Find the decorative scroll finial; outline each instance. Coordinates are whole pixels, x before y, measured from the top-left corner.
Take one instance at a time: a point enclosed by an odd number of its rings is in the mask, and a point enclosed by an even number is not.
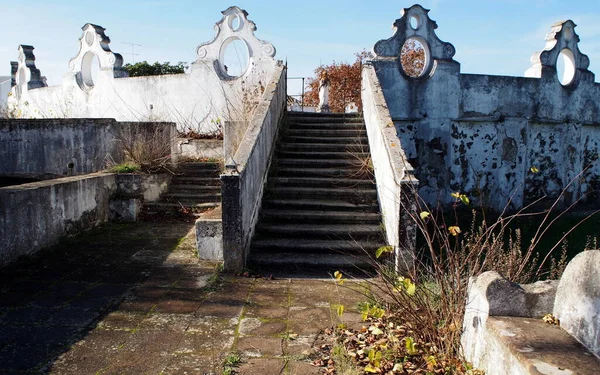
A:
[[[109,47],[110,39],[105,33],[103,27],[88,23],[82,27],[83,32],[79,41],[80,47],[77,56],[70,60],[68,76],[74,76],[79,86],[83,89],[90,89],[95,85],[92,75],[92,61],[96,56],[101,72],[111,72],[102,76],[109,76],[115,78],[128,77],[127,73],[122,67],[123,63],[123,59],[121,55],[117,53],[113,53]],[[98,76],[102,80],[101,75]]]
[[[525,73],[526,77],[544,78],[557,76],[559,81],[565,86],[577,84],[579,81],[586,80],[594,81],[594,74],[588,70],[590,62],[589,58],[579,50],[578,44],[580,39],[575,30],[576,24],[571,20],[557,22],[552,26],[550,31],[546,36],[546,46],[542,52],[536,52],[531,58],[532,65]],[[557,67],[559,58],[564,59],[564,69],[562,76],[558,77],[558,71]]]
[[[386,40],[381,40],[374,45],[373,52],[376,58],[399,58],[402,48],[407,40],[412,39],[420,43],[425,51],[425,65],[421,76],[425,76],[430,74],[436,61],[451,61],[455,53],[455,49],[453,45],[449,43],[441,41],[434,32],[438,27],[436,22],[430,19],[428,15],[429,11],[417,3],[409,8],[404,8],[401,13],[401,18],[396,20],[393,25],[395,32],[393,36]]]
[[[16,64],[11,61],[11,80],[16,88],[16,95],[18,99],[25,91],[42,87],[45,87],[46,85],[42,78],[40,70],[36,68],[35,62],[34,47],[27,45],[21,45],[17,48],[19,52]]]
[[[236,6],[232,6],[222,12],[223,16],[215,25],[216,36],[212,41],[200,44],[197,48],[197,53],[198,57],[196,64],[204,62],[210,62],[214,64],[222,78],[235,78],[227,75],[227,68],[223,62],[226,49],[229,44],[235,40],[240,40],[245,43],[248,50],[248,61],[266,59],[274,61],[274,57],[276,53],[275,47],[269,42],[258,39],[253,33],[257,30],[255,23],[247,18],[248,14],[246,11]]]

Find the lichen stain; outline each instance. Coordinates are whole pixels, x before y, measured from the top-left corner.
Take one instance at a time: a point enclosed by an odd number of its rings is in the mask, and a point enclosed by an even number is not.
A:
[[[503,138],[502,149],[502,159],[507,162],[514,163],[515,163],[517,158],[518,148],[517,144],[514,138],[505,138],[504,140]]]

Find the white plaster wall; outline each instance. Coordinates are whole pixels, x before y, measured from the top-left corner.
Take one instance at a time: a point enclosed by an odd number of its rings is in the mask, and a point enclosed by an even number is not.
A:
[[[215,24],[215,39],[197,46],[197,59],[184,74],[126,78],[127,73],[122,69],[123,58],[109,49],[110,40],[102,27],[88,23],[82,27],[83,32],[79,40],[79,52],[69,63],[69,71],[65,74],[62,85],[51,87],[40,87],[46,85],[39,80],[40,72],[35,66],[35,58],[32,46],[20,46],[15,86],[8,104],[14,113],[23,118],[113,118],[119,121],[150,121],[175,122],[179,131],[211,132],[215,129],[217,120],[245,123],[249,121],[277,65],[275,48],[271,43],[255,38],[256,24],[247,18],[248,12],[232,5],[222,13],[222,19]],[[239,77],[230,76],[225,65],[228,49],[233,41],[242,43],[246,48],[246,58],[240,58],[240,63],[248,62]],[[98,63],[98,70],[95,78],[93,72],[94,57]]]
[[[10,104],[19,108],[22,118],[113,118],[119,121],[147,121],[176,122],[179,131],[193,130],[199,132],[209,132],[215,129],[215,120],[244,121],[251,118],[257,99],[261,95],[274,67],[264,65],[260,67],[252,66],[245,75],[233,80],[222,80],[213,68],[205,63],[198,63],[189,74],[123,78],[114,78],[109,75],[99,75],[93,88],[83,91],[74,80],[66,80],[62,86],[46,87],[25,91],[20,100],[15,100]]]

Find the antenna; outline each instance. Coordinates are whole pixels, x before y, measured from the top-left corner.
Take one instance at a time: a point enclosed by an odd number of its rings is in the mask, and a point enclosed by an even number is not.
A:
[[[135,46],[141,47],[143,46],[139,44],[124,42],[120,42],[123,44],[127,44],[131,46],[132,53],[125,53],[123,54],[128,54],[132,56],[132,62],[135,63],[135,56],[140,55],[137,53],[135,53]]]

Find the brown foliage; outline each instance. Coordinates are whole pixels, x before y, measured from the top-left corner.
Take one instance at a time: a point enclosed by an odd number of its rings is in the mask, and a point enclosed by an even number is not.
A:
[[[343,63],[334,63],[330,65],[322,65],[315,69],[315,77],[307,79],[307,91],[304,98],[304,104],[308,106],[318,106],[319,102],[319,98],[318,94],[319,88],[319,78],[326,71],[330,81],[329,100],[329,104],[332,112],[344,113],[346,104],[352,102],[356,103],[360,111],[362,111],[361,92],[361,74],[362,62],[366,59],[371,57],[370,52],[364,51],[356,54],[356,60],[353,64]]]
[[[326,71],[330,81],[329,104],[332,112],[343,113],[347,104],[353,102],[357,104],[359,111],[362,111],[361,90],[361,71],[363,62],[373,57],[371,53],[366,51],[355,54],[356,60],[353,64],[345,63],[336,63],[335,61],[330,65],[322,65],[315,69],[315,76],[307,79],[307,89],[304,99],[304,105],[309,106],[318,106],[319,102],[319,78]],[[423,69],[425,61],[425,52],[421,43],[414,39],[409,39],[403,46],[400,54],[402,66],[408,76],[415,77],[419,77]]]
[[[404,44],[401,50],[400,56],[401,60],[401,64],[404,71],[407,75],[411,77],[416,78],[420,77],[423,71],[425,62],[425,51],[422,44],[418,41],[414,39],[408,39]]]

